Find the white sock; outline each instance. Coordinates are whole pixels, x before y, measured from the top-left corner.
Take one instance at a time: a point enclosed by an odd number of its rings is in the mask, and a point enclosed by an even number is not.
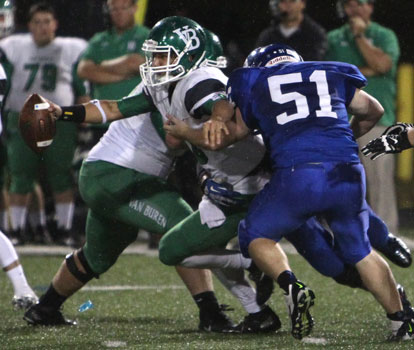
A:
[[[10,210],[11,228],[14,230],[21,229],[25,227],[27,216],[27,208],[24,206],[10,206]]]
[[[220,268],[243,269],[247,269],[251,264],[251,259],[243,257],[239,251],[222,249],[223,250],[218,250],[210,251],[204,254],[200,254],[188,257],[183,260],[179,265],[190,268]]]
[[[73,218],[74,212],[74,203],[72,202],[68,202],[64,203],[56,203],[55,207],[56,213],[56,219],[58,228],[62,228],[66,230],[70,230],[72,227]]]
[[[18,266],[6,272],[7,275],[11,282],[13,286],[14,292],[14,294],[19,296],[29,294],[34,294],[33,290],[30,287],[27,282],[22,266],[19,264]]]
[[[5,236],[1,231],[0,233],[0,262],[1,268],[3,268],[18,260],[18,257],[15,249],[13,245],[10,241],[7,236]]]
[[[249,314],[258,312],[262,310],[262,307],[257,304],[256,299],[256,293],[253,287],[249,283],[245,277],[244,273],[244,269],[213,269],[211,270],[214,274],[220,281],[240,302],[243,307]]]

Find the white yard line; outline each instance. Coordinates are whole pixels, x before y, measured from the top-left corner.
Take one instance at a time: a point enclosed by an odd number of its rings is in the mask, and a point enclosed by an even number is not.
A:
[[[58,255],[63,256],[73,251],[75,249],[69,247],[61,246],[51,246],[27,245],[15,247],[19,255]],[[158,250],[154,249],[148,249],[147,244],[143,243],[134,243],[125,249],[124,254],[133,254],[154,257],[158,257]],[[297,254],[296,249],[289,243],[283,240],[282,246],[286,253],[291,254]],[[414,249],[414,240],[406,237],[400,237],[407,245],[413,252]]]
[[[79,291],[83,292],[108,291],[122,291],[145,290],[178,290],[185,289],[185,285],[129,285],[111,285],[107,286],[86,286]]]

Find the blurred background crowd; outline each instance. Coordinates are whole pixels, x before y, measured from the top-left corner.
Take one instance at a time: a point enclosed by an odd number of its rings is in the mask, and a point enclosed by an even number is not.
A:
[[[368,79],[370,92],[385,106],[386,114],[380,124],[366,137],[375,137],[395,121],[414,122],[414,43],[411,36],[414,31],[414,2],[410,0],[393,1],[389,0],[264,0],[258,1],[236,0],[137,0],[136,5],[133,0],[50,0],[45,2],[55,8],[57,21],[56,36],[84,38],[88,43],[79,57],[80,65],[75,67],[80,78],[90,83],[86,90],[74,94],[76,98],[88,95],[92,98],[116,99],[126,95],[140,80],[138,66],[144,59],[138,46],[153,25],[163,17],[178,15],[190,17],[219,36],[228,62],[225,74],[242,65],[245,58],[252,49],[275,42],[283,42],[293,47],[307,60],[335,60],[356,64]],[[85,225],[86,209],[76,189],[76,178],[82,159],[105,132],[105,127],[95,128],[83,125],[76,132],[76,143],[71,163],[73,183],[70,188],[54,191],[44,166],[40,167],[33,193],[24,201],[8,196],[5,201],[21,211],[5,211],[2,227],[14,240],[15,245],[34,241],[40,243],[57,243],[78,246],[82,240]],[[369,202],[393,233],[409,227],[414,219],[413,154],[411,150],[396,157],[386,157],[380,162],[366,161]],[[191,154],[187,154],[177,161],[170,181],[181,189],[189,203],[196,207],[200,196]],[[13,34],[28,32],[29,10],[36,0],[15,0],[12,5],[15,16]],[[105,76],[100,65],[107,60],[113,60],[118,57],[125,59],[111,62],[114,75]],[[20,194],[23,190],[12,182],[13,175],[8,172],[4,187],[6,192],[11,187]],[[15,218],[20,217],[26,202],[28,209],[27,220],[17,223]],[[0,45],[6,56],[9,49],[3,39]],[[151,235],[150,246],[156,247],[158,238]],[[99,45],[106,40],[110,43],[106,49]],[[117,40],[127,44],[116,49]],[[3,123],[7,123],[8,111],[3,114]],[[11,79],[18,79],[18,73],[14,72]],[[131,18],[136,27],[131,28]],[[18,55],[25,55],[24,48]],[[27,88],[27,95],[34,91]]]

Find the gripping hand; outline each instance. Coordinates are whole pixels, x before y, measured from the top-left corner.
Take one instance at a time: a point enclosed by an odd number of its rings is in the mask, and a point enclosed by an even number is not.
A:
[[[217,182],[210,178],[208,178],[203,182],[202,186],[204,194],[215,204],[219,206],[223,206],[227,207],[241,204],[245,201],[243,201],[241,193],[233,191],[233,186],[226,182]]]

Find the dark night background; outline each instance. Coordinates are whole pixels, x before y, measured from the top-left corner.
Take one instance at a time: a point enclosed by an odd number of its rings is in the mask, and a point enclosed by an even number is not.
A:
[[[235,42],[239,48],[239,61],[243,59],[254,47],[257,36],[269,23],[271,19],[267,0],[258,0],[254,1],[242,0],[149,0],[145,23],[148,27],[152,27],[158,20],[164,17],[177,14],[184,15],[193,19],[218,34],[221,39],[227,55],[235,50]],[[107,22],[102,11],[103,0],[50,0],[49,2],[56,8],[60,24],[59,35],[81,36],[88,39],[96,32],[104,29]],[[401,48],[401,57],[400,62],[414,62],[414,0],[377,0],[374,13],[374,20],[394,30],[398,36]],[[307,0],[307,13],[329,31],[339,26],[343,23],[336,15],[336,0]],[[14,0],[17,8],[16,19],[20,31],[25,30],[26,13],[29,6],[38,1],[30,0]],[[232,65],[237,65],[237,58]]]

